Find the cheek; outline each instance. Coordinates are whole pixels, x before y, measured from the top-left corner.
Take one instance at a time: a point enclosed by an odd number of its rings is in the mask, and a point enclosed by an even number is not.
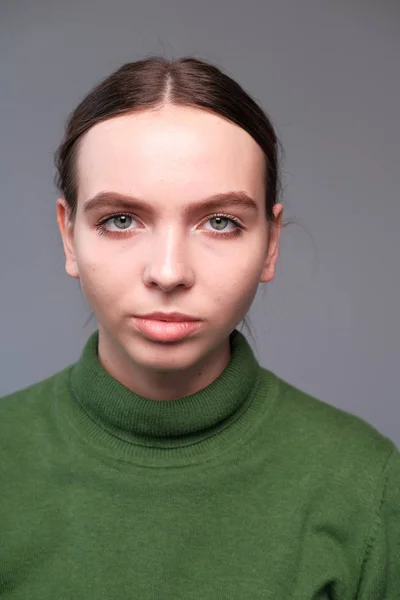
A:
[[[246,243],[228,248],[222,252],[212,260],[203,261],[202,272],[209,274],[209,277],[215,282],[219,281],[222,286],[231,285],[236,288],[251,287],[255,279],[258,282],[264,264],[266,253],[266,249],[261,242],[249,238]]]
[[[94,307],[98,306],[105,307],[115,305],[117,301],[121,296],[123,291],[127,286],[129,281],[132,280],[132,268],[128,270],[127,261],[115,260],[110,255],[109,251],[106,252],[102,249],[93,245],[90,247],[81,247],[77,255],[78,266],[82,290],[89,303]]]
[[[221,307],[242,309],[243,310],[247,309],[252,302],[257,291],[263,265],[263,258],[258,249],[258,253],[254,252],[249,255],[242,252],[228,261],[215,261],[211,263],[207,270],[203,275],[209,298],[215,298],[217,304]]]
[[[79,270],[88,282],[93,282],[93,284],[107,286],[107,282],[111,280],[119,280],[123,267],[123,262],[127,263],[126,258],[125,261],[113,251],[113,247],[103,242],[91,234],[86,234],[77,239],[76,246],[76,253]]]

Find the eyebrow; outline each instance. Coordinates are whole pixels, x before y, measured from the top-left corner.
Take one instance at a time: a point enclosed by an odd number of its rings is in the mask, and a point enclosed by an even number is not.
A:
[[[258,213],[258,207],[257,202],[242,190],[238,190],[215,194],[201,201],[185,206],[183,211],[185,216],[191,212],[200,212],[204,210],[217,210],[221,208],[235,207]],[[107,208],[120,208],[124,210],[131,210],[135,208],[150,213],[153,211],[152,205],[136,197],[115,192],[109,191],[103,191],[98,193],[84,203],[83,210],[85,214]]]

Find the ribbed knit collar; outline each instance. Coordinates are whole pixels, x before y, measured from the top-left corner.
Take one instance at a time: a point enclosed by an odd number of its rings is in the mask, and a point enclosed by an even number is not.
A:
[[[179,448],[197,445],[200,451],[201,442],[209,439],[239,420],[251,402],[259,377],[260,367],[249,344],[243,334],[235,329],[230,337],[231,355],[229,363],[221,374],[210,384],[196,393],[178,399],[163,401],[156,401],[139,395],[127,388],[107,372],[98,359],[98,330],[91,334],[82,352],[79,360],[70,368],[70,386],[73,396],[81,408],[80,423],[88,435],[94,437],[103,445],[109,443],[116,449],[116,439],[131,447],[137,445],[142,448],[164,449]]]

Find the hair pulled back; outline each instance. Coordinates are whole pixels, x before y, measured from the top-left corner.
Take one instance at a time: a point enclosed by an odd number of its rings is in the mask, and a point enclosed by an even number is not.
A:
[[[273,206],[278,200],[281,191],[280,170],[280,157],[282,149],[273,125],[263,110],[244,90],[240,85],[217,67],[207,62],[191,57],[184,57],[173,61],[159,56],[152,56],[148,58],[124,64],[94,87],[70,115],[65,128],[64,136],[54,155],[56,169],[55,184],[70,207],[70,218],[72,223],[76,218],[78,189],[77,172],[77,159],[80,141],[83,134],[97,123],[116,116],[143,110],[160,108],[166,104],[199,108],[211,111],[238,125],[249,133],[262,149],[265,159],[265,187],[266,191],[265,206],[266,217],[269,222],[274,223]]]

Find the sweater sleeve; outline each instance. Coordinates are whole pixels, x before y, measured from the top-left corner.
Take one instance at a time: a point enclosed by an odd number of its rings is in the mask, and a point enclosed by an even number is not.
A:
[[[371,527],[369,541],[366,551],[356,600],[400,600],[400,452],[394,448],[385,466],[382,490],[379,506]]]

